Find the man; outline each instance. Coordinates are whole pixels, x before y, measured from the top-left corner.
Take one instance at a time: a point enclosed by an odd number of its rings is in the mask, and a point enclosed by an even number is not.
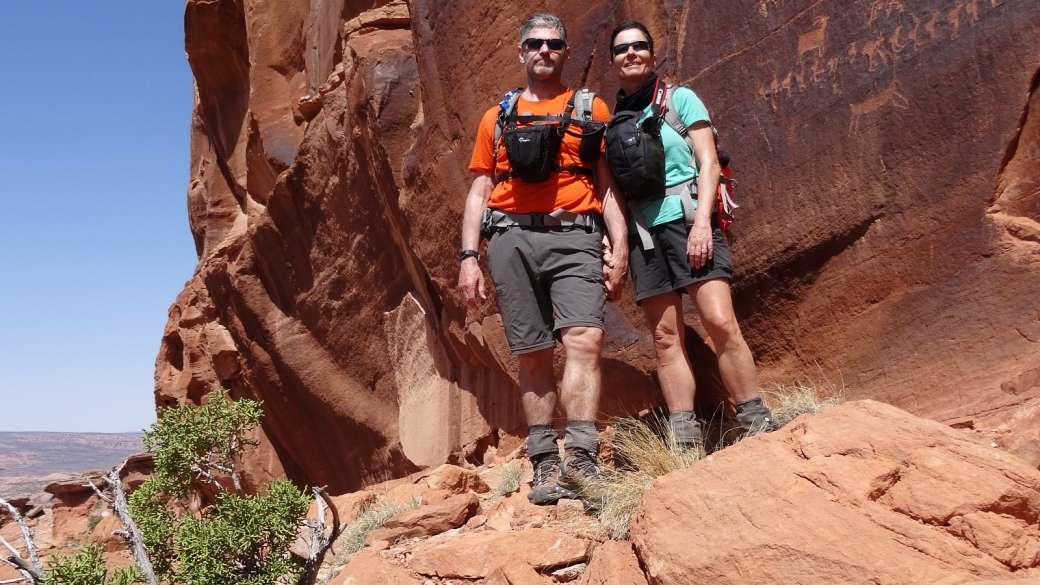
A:
[[[484,225],[492,231],[487,258],[511,352],[518,356],[523,409],[530,427],[526,450],[535,470],[529,499],[536,504],[549,504],[562,497],[574,497],[583,480],[598,473],[599,440],[595,424],[601,388],[600,357],[603,335],[604,302],[618,298],[627,268],[627,226],[620,198],[601,152],[601,132],[583,140],[571,133],[589,131],[596,123],[586,125],[555,117],[568,111],[569,105],[587,94],[571,92],[560,80],[569,55],[564,24],[552,14],[537,14],[523,23],[520,30],[519,58],[526,70],[527,86],[519,96],[508,94],[500,106],[491,108],[482,119],[470,168],[475,176],[466,201],[462,230],[461,266],[458,287],[472,309],[487,298],[477,252],[485,207],[489,215]],[[559,456],[552,420],[558,397],[567,417],[564,461]],[[564,374],[557,392],[552,360],[557,338],[567,350]],[[566,127],[553,160],[530,163],[535,152],[553,152],[550,132]],[[611,118],[606,103],[596,98],[584,107],[595,121],[606,122]],[[521,150],[540,140],[548,140],[548,149]]]

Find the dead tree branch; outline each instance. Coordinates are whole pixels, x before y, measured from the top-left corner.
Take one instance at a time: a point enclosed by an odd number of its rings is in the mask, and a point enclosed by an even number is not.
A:
[[[122,486],[120,475],[128,460],[124,460],[122,464],[114,468],[103,478],[111,491],[112,497],[106,497],[93,483],[89,484],[101,498],[108,503],[123,525],[125,530],[114,532],[124,539],[134,559],[135,563],[144,575],[147,585],[158,585],[151,562],[144,544],[143,536],[130,514],[127,498]]]
[[[314,585],[320,568],[327,552],[345,528],[345,524],[340,524],[338,510],[325,491],[325,487],[315,487],[311,489],[314,494],[317,507],[317,519],[313,521],[309,519],[305,522],[309,532],[309,545],[308,558],[304,566],[304,570],[296,585]],[[330,534],[326,536],[326,530],[325,517],[326,509],[330,510],[332,515],[332,528]]]
[[[30,531],[24,520],[16,508],[5,500],[0,497],[0,507],[5,508],[19,526],[21,530],[26,549],[31,560],[34,565],[42,570],[42,566]]]
[[[13,582],[24,581],[33,585],[39,585],[44,577],[44,572],[30,531],[17,509],[5,500],[0,497],[0,507],[8,512],[20,527],[24,543],[30,560],[28,561],[9,543],[0,536],[0,544],[10,552],[10,556],[0,558],[2,560],[20,573],[23,578]]]

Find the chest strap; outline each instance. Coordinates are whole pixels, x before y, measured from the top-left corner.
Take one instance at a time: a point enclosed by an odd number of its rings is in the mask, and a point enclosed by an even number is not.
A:
[[[581,166],[576,164],[565,166],[556,165],[553,172],[556,173],[568,173],[578,175],[582,175],[593,178],[594,174],[591,168]],[[498,174],[498,181],[501,182],[509,180],[514,174],[510,171],[509,171]]]

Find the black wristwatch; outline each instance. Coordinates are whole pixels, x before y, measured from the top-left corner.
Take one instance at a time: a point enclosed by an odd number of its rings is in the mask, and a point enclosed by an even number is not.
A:
[[[476,251],[467,249],[468,250],[463,250],[459,253],[458,258],[460,262],[469,257],[473,257],[479,260],[481,255]]]

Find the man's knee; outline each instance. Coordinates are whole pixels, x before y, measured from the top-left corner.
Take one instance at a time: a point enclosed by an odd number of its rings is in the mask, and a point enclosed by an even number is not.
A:
[[[582,327],[569,327],[562,331],[562,340],[567,352],[568,359],[572,358],[583,360],[598,360],[602,349],[603,339],[603,330],[595,327]]]
[[[522,372],[525,374],[536,378],[545,374],[547,370],[551,376],[553,366],[553,347],[532,352],[516,355]]]

